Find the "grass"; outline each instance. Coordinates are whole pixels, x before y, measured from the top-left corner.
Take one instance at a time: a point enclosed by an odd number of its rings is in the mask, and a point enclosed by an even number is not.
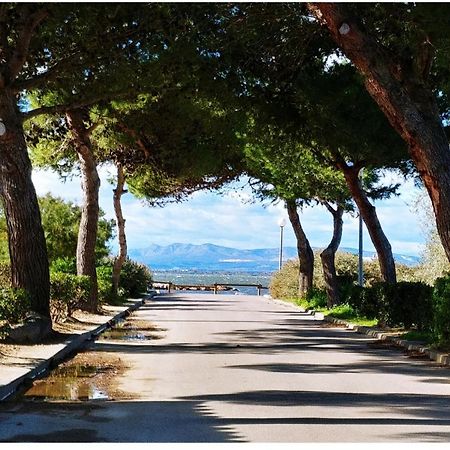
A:
[[[416,341],[423,342],[429,344],[433,343],[433,338],[431,334],[432,333],[426,332],[413,331],[415,330],[408,332],[401,336],[403,340],[412,341]]]
[[[323,299],[314,297],[310,299],[300,298],[287,298],[283,300],[296,305],[306,310],[314,309],[315,311],[323,313],[323,314],[337,319],[344,320],[356,325],[372,327],[377,325],[377,319],[369,319],[365,317],[357,316],[352,307],[346,304],[337,306],[331,309],[328,309],[323,306],[318,306],[318,304],[323,303]]]
[[[348,321],[354,324],[358,325],[371,327],[377,325],[377,319],[369,319],[365,317],[357,316],[354,310],[348,305],[344,304],[345,305],[340,305],[333,308],[329,310],[326,309],[322,312],[326,315],[338,319]]]

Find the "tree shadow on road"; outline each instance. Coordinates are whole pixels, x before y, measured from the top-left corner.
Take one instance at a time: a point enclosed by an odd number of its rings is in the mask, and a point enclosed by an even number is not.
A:
[[[236,433],[230,425],[220,420],[201,402],[189,401],[122,401],[118,402],[104,401],[85,402],[39,403],[25,402],[12,404],[4,403],[0,405],[0,420],[2,424],[0,435],[0,442],[121,442],[125,443],[154,442],[166,443],[171,442],[189,443],[196,442],[244,442],[243,438]]]

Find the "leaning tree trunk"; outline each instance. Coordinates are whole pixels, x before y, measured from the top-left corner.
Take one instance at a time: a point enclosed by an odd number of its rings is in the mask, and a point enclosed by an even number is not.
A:
[[[350,167],[345,163],[337,165],[343,172],[348,187],[353,198],[357,205],[360,214],[366,226],[374,246],[376,250],[382,278],[387,283],[392,284],[396,284],[396,271],[394,259],[391,246],[386,236],[383,231],[376,212],[376,208],[371,204],[366,194],[361,185],[358,175],[358,167]]]
[[[303,298],[313,286],[314,260],[314,254],[301,224],[299,216],[297,212],[297,207],[295,201],[286,201],[286,204],[289,218],[292,225],[297,242],[297,248],[299,260],[299,296]]]
[[[439,234],[448,259],[450,260],[450,156],[448,139],[443,128],[435,93],[428,81],[433,56],[432,45],[425,34],[417,49],[417,55],[415,59],[411,57],[407,62],[407,70],[402,70],[401,61],[394,61],[373,37],[365,33],[359,22],[349,15],[344,4],[334,3],[309,3],[308,7],[329,30],[333,38],[356,67],[365,77],[365,87],[392,125],[408,145],[410,155],[415,164],[432,202]]]
[[[342,207],[338,205],[336,211],[332,206],[325,202],[324,204],[333,216],[333,236],[328,246],[322,251],[320,255],[322,263],[325,284],[325,288],[327,293],[327,307],[330,308],[340,303],[339,290],[337,279],[335,263],[335,256],[341,241],[342,236],[343,222],[342,217],[344,211]]]
[[[31,178],[32,169],[27,150],[15,95],[4,88],[0,95],[0,117],[6,128],[5,134],[0,137],[0,193],[5,213],[8,232],[8,241],[11,265],[12,286],[26,290],[30,297],[32,310],[50,319],[49,296],[50,287],[49,282],[49,268],[46,245],[36,193]]]
[[[114,262],[112,277],[113,291],[113,296],[117,296],[120,278],[120,275],[123,264],[127,256],[127,246],[125,230],[125,218],[124,220],[121,204],[121,196],[127,192],[124,188],[125,178],[123,168],[121,164],[117,162],[117,184],[115,189],[113,190],[114,194],[113,201],[114,199],[114,208],[116,216],[118,233],[119,248],[119,252]]]
[[[83,111],[79,110],[73,110],[66,113],[68,125],[72,133],[81,168],[82,180],[83,201],[81,217],[78,236],[76,257],[77,259],[77,274],[90,276],[91,283],[91,287],[88,299],[84,307],[87,311],[94,312],[98,312],[98,292],[95,250],[97,238],[99,211],[99,197],[100,179],[98,175],[96,161],[93,152],[88,130],[83,123]]]

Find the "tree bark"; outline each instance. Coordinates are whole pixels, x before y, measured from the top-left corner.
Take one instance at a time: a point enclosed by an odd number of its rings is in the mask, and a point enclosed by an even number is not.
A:
[[[121,164],[117,162],[117,184],[115,189],[113,190],[114,194],[113,198],[115,214],[116,214],[118,234],[119,248],[119,252],[114,262],[112,277],[113,291],[113,296],[117,296],[120,278],[120,275],[123,264],[127,256],[127,246],[125,228],[125,218],[124,220],[121,204],[121,196],[127,192],[124,188],[125,178],[123,168]]]
[[[286,201],[286,204],[289,218],[295,234],[297,242],[297,248],[299,260],[299,287],[298,291],[300,297],[304,297],[313,286],[314,260],[314,254],[301,224],[299,216],[297,212],[297,207],[295,201]]]
[[[328,246],[322,251],[320,255],[322,263],[325,284],[325,288],[327,293],[327,307],[330,308],[340,303],[340,299],[335,264],[335,256],[340,244],[342,236],[343,224],[342,216],[344,211],[342,207],[338,205],[335,211],[332,206],[325,202],[325,205],[333,217],[333,236]]]
[[[0,94],[0,117],[6,128],[6,133],[0,137],[0,193],[5,211],[8,233],[8,241],[11,265],[12,286],[26,290],[31,297],[31,309],[50,320],[49,295],[50,289],[48,256],[45,239],[38,202],[31,176],[32,169],[28,154],[15,95],[6,89],[1,89]]]
[[[383,231],[376,212],[376,208],[371,204],[366,194],[361,185],[358,175],[359,167],[350,167],[345,162],[337,163],[338,168],[343,172],[347,185],[360,213],[369,233],[373,244],[376,250],[382,278],[386,282],[392,284],[396,284],[396,271],[394,259],[391,246],[386,236]]]
[[[91,143],[88,130],[83,122],[83,118],[84,114],[82,110],[71,110],[66,113],[67,122],[73,137],[81,168],[83,199],[81,218],[78,236],[76,257],[77,259],[77,274],[90,276],[91,282],[91,288],[88,300],[85,306],[86,311],[94,312],[98,312],[98,289],[96,268],[95,251],[97,236],[99,212],[99,197],[100,179],[98,175],[96,162]]]
[[[450,158],[449,145],[442,123],[433,88],[428,85],[427,80],[432,59],[430,48],[431,44],[425,40],[421,45],[420,58],[412,62],[412,69],[402,65],[398,55],[390,55],[373,37],[366,34],[358,22],[346,12],[345,5],[337,3],[309,3],[308,7],[322,23],[325,23],[333,38],[365,78],[365,85],[367,90],[379,106],[395,129],[408,145],[410,155],[415,164],[432,202],[439,234],[448,259],[450,260]]]

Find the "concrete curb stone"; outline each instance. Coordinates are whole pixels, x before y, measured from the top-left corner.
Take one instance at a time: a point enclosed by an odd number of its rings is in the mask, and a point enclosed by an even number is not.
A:
[[[65,342],[63,348],[42,362],[25,374],[0,387],[0,401],[6,401],[15,394],[24,389],[31,386],[34,380],[41,378],[64,361],[73,356],[88,342],[93,340],[106,330],[114,326],[119,321],[128,316],[140,307],[145,304],[145,300],[149,299],[155,296],[157,292],[151,291],[140,300],[136,302],[123,311],[117,314],[110,320],[94,329],[81,334]]]
[[[450,366],[450,355],[447,353],[434,350],[429,348],[421,342],[408,341],[403,339],[397,335],[384,331],[370,327],[356,325],[342,320],[326,316],[320,313],[316,313],[315,316],[319,318],[319,314],[322,315],[323,320],[327,322],[344,325],[349,329],[353,330],[358,333],[367,335],[377,339],[387,341],[392,343],[409,351],[415,351],[423,354],[429,357],[429,359],[434,361],[442,365]]]
[[[403,339],[398,335],[370,327],[358,325],[340,319],[336,319],[315,311],[313,310],[306,310],[292,303],[288,303],[281,300],[271,298],[271,300],[278,304],[288,305],[292,308],[313,315],[318,320],[323,320],[330,323],[341,325],[345,325],[347,329],[352,330],[358,333],[373,337],[379,340],[387,341],[392,343],[409,351],[415,351],[423,354],[429,357],[429,359],[434,361],[441,365],[450,366],[450,355],[447,353],[435,350],[429,348],[421,342],[408,341]]]

